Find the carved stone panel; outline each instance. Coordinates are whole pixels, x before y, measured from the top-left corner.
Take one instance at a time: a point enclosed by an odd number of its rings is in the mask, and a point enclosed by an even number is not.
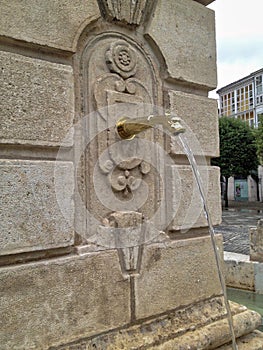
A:
[[[82,92],[82,108],[85,121],[85,151],[80,158],[78,170],[78,178],[85,179],[85,186],[78,186],[80,197],[86,208],[87,218],[87,223],[84,242],[88,240],[105,246],[112,247],[112,228],[108,221],[112,214],[130,211],[142,213],[142,221],[139,226],[147,227],[149,220],[162,221],[161,218],[164,214],[164,210],[158,210],[163,197],[161,191],[161,175],[163,167],[158,154],[154,149],[155,139],[160,136],[160,131],[148,130],[132,140],[121,140],[117,134],[115,128],[116,122],[123,117],[134,118],[156,113],[156,107],[161,99],[161,85],[157,77],[155,66],[139,45],[130,38],[114,33],[104,33],[96,37],[88,43],[83,52],[81,64]],[[126,244],[134,246],[141,244],[141,238],[138,237],[138,241]],[[125,228],[127,238],[129,234],[129,228]],[[130,228],[134,233],[134,226]],[[146,233],[147,238],[152,235]],[[104,238],[108,235],[109,239]]]
[[[155,0],[148,1],[146,0],[98,0],[98,2],[102,15],[106,20],[113,21],[118,21],[126,24],[137,25],[141,23],[144,16],[147,11],[149,11],[149,7],[153,6]]]

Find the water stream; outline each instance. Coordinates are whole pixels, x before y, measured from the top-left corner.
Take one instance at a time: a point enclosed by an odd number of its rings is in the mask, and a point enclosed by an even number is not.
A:
[[[234,331],[233,322],[231,311],[228,299],[224,277],[222,269],[221,269],[219,249],[216,242],[215,233],[212,222],[207,203],[206,195],[205,195],[201,178],[196,162],[195,158],[183,134],[180,134],[178,137],[191,166],[200,194],[203,206],[203,210],[208,223],[209,231],[214,252],[218,275],[223,293],[224,301],[227,313],[227,317],[232,341],[232,350],[238,350],[238,347],[236,343],[236,339]]]

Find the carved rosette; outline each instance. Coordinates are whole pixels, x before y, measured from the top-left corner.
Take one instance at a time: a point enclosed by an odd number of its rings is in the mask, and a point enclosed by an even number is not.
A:
[[[135,52],[129,45],[129,44],[123,41],[117,41],[111,45],[110,49],[106,53],[106,62],[111,72],[115,72],[125,79],[132,76],[136,73],[137,63],[137,57]]]

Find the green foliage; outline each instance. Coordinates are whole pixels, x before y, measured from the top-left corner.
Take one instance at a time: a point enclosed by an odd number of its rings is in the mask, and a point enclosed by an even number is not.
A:
[[[255,129],[256,142],[257,148],[257,154],[261,165],[263,165],[263,116],[262,114],[259,118],[259,120],[258,129]]]
[[[247,177],[252,171],[257,169],[258,161],[257,156],[256,139],[253,131],[243,120],[226,117],[221,117],[219,121],[220,149],[220,157],[212,160],[212,164],[221,167],[221,175],[226,177],[235,176]]]

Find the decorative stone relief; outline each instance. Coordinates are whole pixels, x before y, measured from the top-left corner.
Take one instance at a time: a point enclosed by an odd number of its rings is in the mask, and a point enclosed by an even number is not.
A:
[[[123,229],[127,228],[130,230],[129,234],[133,236],[139,235],[138,237],[142,236],[143,228],[144,230],[142,214],[137,212],[115,212],[110,215],[108,221],[109,225],[118,228],[121,234]],[[127,272],[131,274],[138,273],[140,269],[140,257],[142,253],[142,245],[136,245],[132,244],[130,247],[118,248],[118,253],[121,267],[123,272]]]
[[[116,40],[111,43],[109,48],[105,54],[105,61],[108,68],[112,73],[107,73],[98,78],[94,85],[94,96],[97,109],[104,120],[110,117],[113,119],[118,112],[114,109],[112,116],[109,116],[109,109],[105,110],[103,106],[108,105],[118,105],[123,104],[125,108],[131,105],[133,111],[138,114],[137,106],[142,104],[142,102],[152,105],[152,99],[147,87],[142,81],[134,77],[137,71],[138,55],[132,46],[124,40]],[[101,171],[106,174],[109,182],[112,188],[115,192],[122,192],[123,196],[117,198],[131,197],[131,193],[140,187],[142,176],[150,173],[150,165],[143,161],[145,150],[140,147],[136,139],[131,141],[116,143],[114,148],[108,148],[104,154],[99,142],[99,163]],[[113,139],[115,135],[113,131]]]
[[[138,25],[142,22],[144,15],[148,12],[150,7],[154,5],[154,0],[149,1],[145,0],[98,0],[99,8],[100,6],[101,13],[104,18],[109,21],[118,21],[127,24],[134,25]]]
[[[128,43],[122,40],[120,40],[111,44],[110,49],[106,53],[106,62],[111,72],[115,72],[125,78],[132,76],[136,73],[137,63],[137,56],[135,52]],[[130,93],[134,93],[131,90]]]
[[[88,43],[83,53],[81,64],[82,88],[83,92],[82,101],[83,116],[87,116],[86,131],[89,138],[83,163],[79,170],[79,178],[86,178],[86,192],[81,195],[87,209],[86,240],[110,248],[118,248],[120,260],[123,268],[128,271],[137,271],[142,241],[141,237],[147,229],[147,219],[153,217],[157,210],[161,199],[160,186],[160,178],[155,171],[163,168],[159,155],[153,152],[152,146],[160,131],[148,130],[132,140],[120,140],[115,130],[116,122],[123,117],[134,118],[154,113],[161,100],[161,86],[156,77],[156,69],[154,65],[138,44],[131,39],[117,33],[105,33],[98,36]],[[142,222],[130,227],[109,224],[109,218],[115,216],[119,218],[128,215],[124,213],[130,213],[131,217],[140,215]],[[165,213],[160,211],[157,221]],[[149,238],[150,234],[145,234]]]

